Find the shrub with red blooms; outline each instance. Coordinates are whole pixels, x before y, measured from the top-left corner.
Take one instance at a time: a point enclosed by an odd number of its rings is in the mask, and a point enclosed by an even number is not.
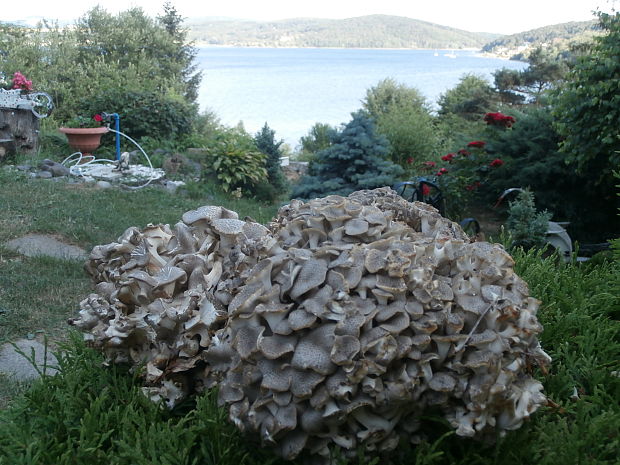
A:
[[[472,148],[484,148],[484,147],[486,144],[486,142],[482,141],[472,141],[467,144],[467,147]]]
[[[510,128],[516,121],[514,117],[502,114],[501,112],[496,112],[494,113],[487,113],[484,118],[484,121],[488,124],[486,125],[491,125],[501,127]]]
[[[496,167],[502,166],[505,163],[500,159],[497,158],[495,159],[488,165],[495,168]]]
[[[33,90],[32,81],[27,79],[21,72],[18,71],[14,73],[12,87],[14,89],[19,89],[25,91],[29,91]]]

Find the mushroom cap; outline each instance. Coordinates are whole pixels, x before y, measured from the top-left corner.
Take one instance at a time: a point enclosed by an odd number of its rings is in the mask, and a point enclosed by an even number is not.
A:
[[[195,210],[189,211],[182,215],[182,220],[185,224],[190,225],[202,220],[213,220],[221,217],[222,207],[216,206],[202,206]]]

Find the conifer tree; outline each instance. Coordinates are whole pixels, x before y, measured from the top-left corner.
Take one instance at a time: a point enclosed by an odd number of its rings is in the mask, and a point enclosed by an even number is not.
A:
[[[266,122],[261,130],[254,136],[254,142],[259,150],[263,153],[267,155],[266,164],[266,168],[268,176],[268,181],[275,191],[276,194],[280,194],[286,191],[288,184],[283,172],[282,172],[280,159],[282,156],[281,146],[283,143],[282,139],[276,143],[275,136],[275,131],[269,128]]]
[[[352,114],[352,120],[340,131],[336,131],[332,136],[332,145],[326,149],[318,152],[316,160],[310,163],[308,174],[301,179],[299,184],[293,189],[293,197],[297,198],[308,199],[330,194],[347,195],[356,190],[374,188],[393,185],[403,172],[402,168],[386,159],[389,152],[389,144],[385,137],[376,133],[374,121],[361,110]]]

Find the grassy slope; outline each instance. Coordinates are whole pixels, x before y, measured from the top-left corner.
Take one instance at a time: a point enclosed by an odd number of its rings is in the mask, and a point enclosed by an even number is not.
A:
[[[620,379],[611,372],[620,370],[620,295],[618,262],[595,265],[558,265],[533,254],[516,253],[517,271],[530,285],[532,294],[544,302],[538,315],[545,328],[540,342],[554,360],[548,376],[538,373],[551,400],[558,406],[541,409],[524,427],[503,437],[493,446],[457,438],[442,422],[430,417],[425,427],[429,440],[413,450],[404,447],[391,460],[381,459],[381,463],[518,465],[526,463],[549,464],[615,464],[620,446]],[[136,380],[120,368],[103,368],[99,354],[85,348],[77,338],[70,343],[61,361],[62,375],[43,379],[0,414],[0,464],[195,464],[260,464],[281,463],[228,425],[224,413],[216,408],[213,392],[168,413],[152,404],[141,395]],[[141,226],[149,222],[175,222],[183,211],[205,203],[152,190],[134,193],[70,188],[63,184],[40,180],[14,179],[14,175],[0,174],[0,216],[2,241],[30,231],[60,234],[84,246],[112,241],[129,225]],[[90,287],[81,273],[81,265],[41,259],[23,259],[2,251],[0,305],[10,311],[0,314],[0,326],[8,337],[19,335],[32,324],[61,331],[60,324]],[[257,218],[258,204],[224,205]],[[10,317],[17,308],[24,315],[42,313],[23,328],[19,318]],[[372,457],[361,456],[355,463],[372,463]],[[575,389],[580,398],[570,399]]]

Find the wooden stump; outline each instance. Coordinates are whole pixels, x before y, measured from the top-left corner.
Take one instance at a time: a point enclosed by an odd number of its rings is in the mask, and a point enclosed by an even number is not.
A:
[[[6,158],[9,154],[7,148],[11,146],[19,153],[33,153],[37,151],[39,146],[39,136],[40,120],[29,110],[5,109],[0,109],[0,140],[4,141],[3,145]],[[6,142],[10,140],[14,143]],[[3,157],[0,157],[1,162]]]

